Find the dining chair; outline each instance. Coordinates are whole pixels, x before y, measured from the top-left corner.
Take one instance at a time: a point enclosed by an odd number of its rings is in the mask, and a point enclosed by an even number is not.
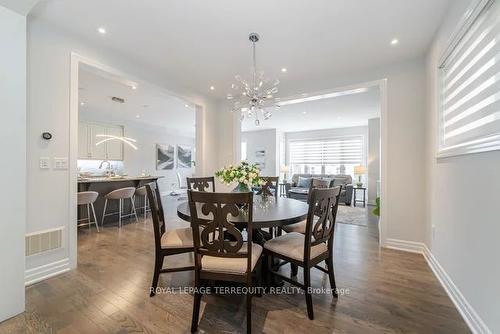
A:
[[[308,317],[312,320],[314,317],[311,290],[311,269],[316,268],[328,274],[332,293],[336,299],[338,296],[335,281],[333,262],[333,249],[334,231],[340,193],[340,186],[335,188],[317,189],[313,189],[309,197],[309,206],[305,234],[294,232],[288,233],[268,241],[264,245],[264,252],[268,258],[268,267],[269,281],[272,275],[274,275],[290,283],[303,289],[306,299]],[[285,276],[273,270],[272,262],[272,258],[276,258],[303,268],[304,283],[301,283],[294,279]],[[323,261],[325,261],[327,269],[319,265]],[[317,216],[317,221],[313,218]]]
[[[195,266],[190,266],[170,268],[163,268],[164,261],[165,257],[178,254],[194,252],[191,227],[167,230],[165,222],[164,213],[159,190],[155,183],[150,183],[145,185],[150,207],[154,230],[155,250],[155,259],[154,272],[149,296],[154,297],[160,274],[174,272],[194,270]]]
[[[278,191],[279,177],[261,177],[265,183],[262,186],[257,192],[257,195],[261,195],[274,196],[277,200],[278,196]]]
[[[256,280],[260,285],[261,269],[260,260],[263,249],[260,245],[252,242],[253,230],[253,192],[237,193],[223,193],[203,192],[188,190],[188,195],[194,244],[195,262],[195,291],[193,309],[191,332],[195,332],[198,326],[200,307],[202,295],[202,289],[208,281],[221,281],[242,283],[247,287],[246,302],[247,324],[246,329],[247,333],[251,333],[251,307],[253,291],[249,291]],[[243,240],[243,235],[233,222],[237,221],[247,227],[247,241]]]
[[[307,202],[308,203],[310,202],[310,198],[313,189],[321,189],[328,188],[331,186],[332,182],[328,180],[325,180],[313,178],[311,181],[309,188]],[[288,233],[292,232],[296,232],[300,233],[305,234],[306,228],[306,220],[302,221],[294,224],[286,225],[282,227],[283,230]]]
[[[195,190],[203,192],[208,191],[216,192],[215,191],[215,177],[211,176],[213,177],[188,177],[186,178],[187,182],[188,190]],[[212,190],[208,190],[206,189],[211,189]]]

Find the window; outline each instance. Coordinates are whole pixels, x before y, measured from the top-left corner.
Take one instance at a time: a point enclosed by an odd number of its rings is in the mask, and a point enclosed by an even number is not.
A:
[[[500,0],[491,0],[480,2],[484,4],[475,9],[468,18],[466,24],[460,29],[461,33],[457,35],[445,54],[440,67],[440,86],[439,139],[438,156],[445,156],[480,152],[500,149]]]
[[[305,173],[312,174],[346,174],[353,175],[355,166],[363,164],[364,140],[363,136],[353,136],[349,137],[345,137],[314,140],[289,141],[289,161],[291,174]]]
[[[245,141],[246,142],[241,142],[241,159],[242,161],[247,160],[247,142]]]

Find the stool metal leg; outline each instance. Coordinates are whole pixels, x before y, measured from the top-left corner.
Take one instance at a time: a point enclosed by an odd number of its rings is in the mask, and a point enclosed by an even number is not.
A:
[[[103,210],[103,214],[102,219],[101,226],[103,226],[106,213],[106,210],[108,201],[106,198],[105,201]]]
[[[122,224],[122,207],[123,201],[120,197],[119,202],[119,228],[121,228]]]
[[[90,207],[89,203],[86,204],[87,209],[87,213],[88,225],[90,231],[91,228],[91,222]]]
[[[133,197],[130,197],[132,207],[132,211],[135,217],[136,221],[137,223],[138,221],[138,217],[136,212],[135,203]]]
[[[148,219],[147,218],[147,195],[144,195],[144,220]]]
[[[96,216],[94,207],[93,203],[90,203],[90,207],[91,207],[94,218],[94,223],[96,227],[97,232],[99,232],[99,229],[97,221],[97,216]],[[89,225],[90,227],[90,224]]]

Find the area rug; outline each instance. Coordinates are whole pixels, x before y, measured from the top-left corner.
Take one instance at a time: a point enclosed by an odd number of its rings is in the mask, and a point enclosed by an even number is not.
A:
[[[352,206],[339,205],[338,210],[336,222],[339,223],[355,225],[363,226],[367,226],[368,220],[368,212],[369,208],[356,207]]]

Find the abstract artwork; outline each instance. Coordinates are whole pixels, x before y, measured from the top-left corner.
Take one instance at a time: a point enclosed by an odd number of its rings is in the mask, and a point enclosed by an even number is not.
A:
[[[191,168],[192,166],[192,147],[188,146],[181,145],[177,145],[177,168]]]
[[[159,170],[170,170],[174,168],[175,152],[175,148],[173,145],[165,144],[157,144],[156,147],[157,154],[157,158],[156,169]]]

